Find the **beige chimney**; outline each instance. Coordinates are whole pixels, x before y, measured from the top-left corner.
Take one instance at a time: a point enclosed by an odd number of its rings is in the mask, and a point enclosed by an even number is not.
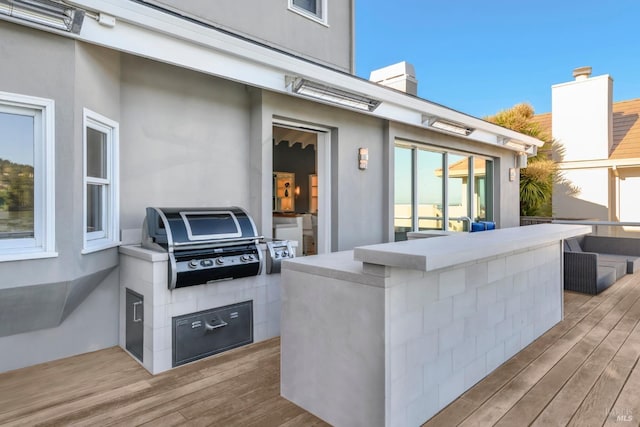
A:
[[[417,80],[415,76],[415,71],[414,66],[404,61],[371,72],[369,80],[378,84],[402,91],[413,96],[417,96]]]
[[[573,77],[574,77],[576,81],[580,81],[588,79],[591,76],[592,72],[592,67],[588,66],[584,66],[586,67],[579,67],[574,69],[573,72]]]

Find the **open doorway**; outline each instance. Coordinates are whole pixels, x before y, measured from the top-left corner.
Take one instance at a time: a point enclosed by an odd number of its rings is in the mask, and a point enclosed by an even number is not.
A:
[[[318,155],[319,133],[303,129],[281,125],[273,125],[273,187],[272,200],[273,222],[273,237],[279,239],[294,240],[298,242],[296,256],[312,255],[320,252],[318,225],[319,202]]]

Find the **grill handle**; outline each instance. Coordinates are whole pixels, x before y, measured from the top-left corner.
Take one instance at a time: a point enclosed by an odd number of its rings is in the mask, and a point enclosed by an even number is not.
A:
[[[205,321],[205,330],[208,331],[212,331],[216,329],[224,327],[228,325],[229,324],[225,322],[221,320],[220,319],[220,323],[213,325],[215,324],[210,324],[209,322]]]

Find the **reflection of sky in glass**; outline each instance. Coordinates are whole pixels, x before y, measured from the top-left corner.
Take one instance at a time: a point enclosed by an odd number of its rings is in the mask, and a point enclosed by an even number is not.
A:
[[[410,204],[412,199],[411,193],[412,193],[411,183],[412,179],[411,153],[411,149],[396,147],[395,152],[395,204]]]
[[[442,171],[442,165],[443,155],[439,153],[422,150],[418,150],[418,185],[418,198],[420,204],[433,204],[438,206],[442,206],[443,200]]]
[[[34,125],[33,121],[33,117],[29,116],[5,113],[0,112],[0,158],[19,164],[34,166],[34,155],[33,151],[34,141],[33,129]]]
[[[463,200],[466,200],[466,195],[463,189],[463,179],[460,177],[450,177],[448,181],[448,206],[457,206],[462,205]],[[448,158],[449,166],[450,167],[456,163],[465,159],[468,157],[453,154],[449,154]],[[467,169],[468,167],[468,160],[464,163],[464,168]]]
[[[433,204],[440,207],[443,203],[442,168],[442,154],[425,150],[418,150],[417,172],[419,204]],[[412,172],[411,149],[396,146],[395,153],[395,204],[411,204],[412,190],[411,186]],[[460,205],[466,196],[463,192],[463,178],[449,178],[449,205]],[[458,161],[465,158],[465,156],[449,155],[449,166]]]

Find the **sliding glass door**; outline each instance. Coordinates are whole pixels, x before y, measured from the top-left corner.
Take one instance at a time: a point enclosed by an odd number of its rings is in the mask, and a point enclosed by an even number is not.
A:
[[[493,161],[485,157],[441,150],[426,146],[398,143],[395,148],[394,203],[394,230],[395,240],[406,240],[408,231],[440,230],[457,231],[469,231],[472,221],[489,221],[493,219]]]

